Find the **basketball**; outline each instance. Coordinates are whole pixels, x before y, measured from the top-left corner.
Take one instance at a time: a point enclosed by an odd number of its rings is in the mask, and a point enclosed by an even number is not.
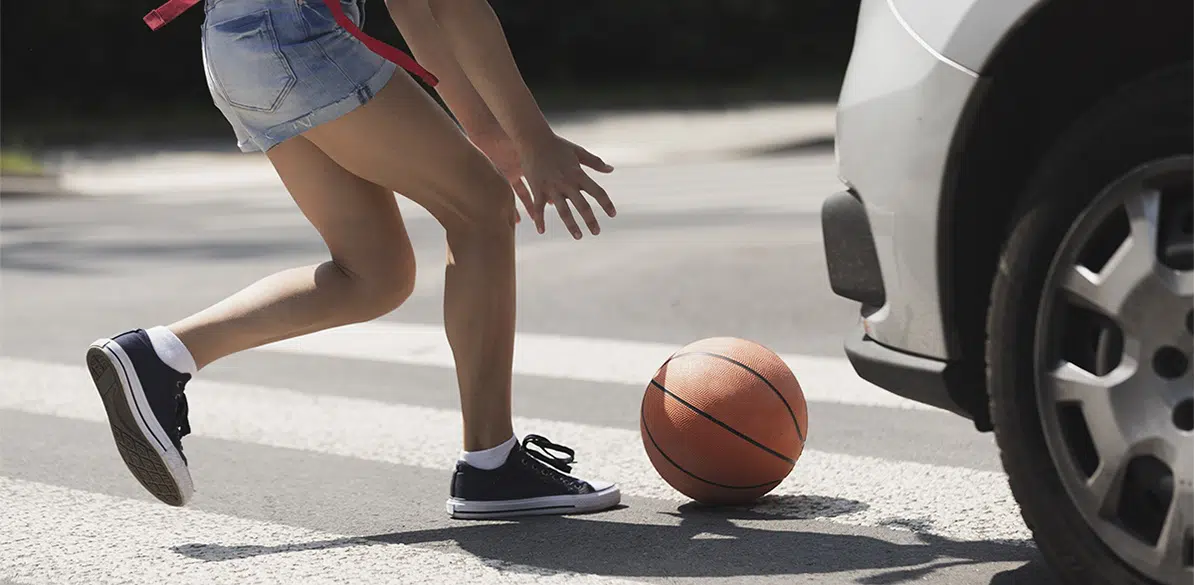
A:
[[[697,341],[678,350],[661,365],[646,388],[641,405],[640,434],[649,459],[664,481],[682,494],[702,504],[723,505],[751,503],[772,490],[788,476],[802,452],[807,436],[807,405],[799,382],[781,358],[763,345],[737,338],[719,337]]]

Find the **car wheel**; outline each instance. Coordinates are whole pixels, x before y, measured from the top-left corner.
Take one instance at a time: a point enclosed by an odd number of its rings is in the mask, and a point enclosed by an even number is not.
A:
[[[1194,521],[1194,374],[1192,215],[1194,68],[1187,64],[1149,76],[1120,90],[1077,120],[1041,161],[1024,194],[998,266],[987,323],[987,379],[996,438],[1013,493],[1043,555],[1064,583],[1076,585],[1156,583],[1189,585],[1192,581],[1192,525]]]

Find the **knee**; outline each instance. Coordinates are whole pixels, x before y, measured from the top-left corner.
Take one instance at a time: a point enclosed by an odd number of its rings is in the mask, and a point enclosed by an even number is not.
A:
[[[388,313],[396,309],[408,300],[414,291],[416,281],[413,257],[408,265],[404,264],[395,267],[394,271],[385,277],[374,279],[374,285],[367,298],[368,303],[374,306],[380,316]]]
[[[462,171],[445,177],[438,187],[444,201],[448,203],[447,207],[438,219],[445,229],[450,240],[460,237],[494,239],[513,238],[515,205],[515,198],[510,184],[492,164],[489,160],[474,150],[456,166]]]
[[[340,269],[344,271],[352,283],[352,292],[348,308],[354,322],[368,321],[385,315],[400,307],[413,293],[416,281],[416,269],[413,251],[398,254],[384,262],[379,262],[366,268],[357,267],[356,271],[352,271],[341,265]]]

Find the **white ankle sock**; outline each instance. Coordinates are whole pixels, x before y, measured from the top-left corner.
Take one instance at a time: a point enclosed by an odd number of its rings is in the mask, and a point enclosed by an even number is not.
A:
[[[197,367],[190,352],[176,335],[165,326],[157,326],[146,330],[155,351],[160,359],[169,367],[181,373],[193,375],[197,372]]]
[[[512,436],[509,440],[495,447],[479,451],[466,451],[461,453],[461,460],[471,466],[479,469],[488,470],[495,469],[504,464],[513,448],[517,442],[516,438]]]

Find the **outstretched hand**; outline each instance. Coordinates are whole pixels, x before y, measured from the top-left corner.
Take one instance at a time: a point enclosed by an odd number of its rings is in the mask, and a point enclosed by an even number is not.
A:
[[[600,227],[592,210],[583,193],[594,199],[611,219],[616,216],[616,210],[606,191],[587,175],[582,165],[603,173],[613,172],[613,167],[582,147],[561,137],[553,135],[551,140],[524,153],[523,171],[531,190],[533,207],[527,208],[540,234],[545,232],[544,212],[547,204],[554,206],[561,219],[575,239],[582,239],[582,233],[571,211],[569,204],[576,209],[593,235],[600,234]]]
[[[553,205],[575,240],[583,236],[569,206],[575,207],[593,235],[600,234],[600,227],[590,206],[581,192],[595,199],[609,217],[616,216],[616,210],[607,193],[583,170],[582,165],[606,174],[612,172],[613,167],[582,147],[553,134],[552,139],[521,154],[514,142],[505,136],[493,137],[476,136],[473,141],[510,183],[512,189],[533,221],[539,234],[545,233],[545,210],[547,205]],[[516,221],[522,220],[516,211]]]

